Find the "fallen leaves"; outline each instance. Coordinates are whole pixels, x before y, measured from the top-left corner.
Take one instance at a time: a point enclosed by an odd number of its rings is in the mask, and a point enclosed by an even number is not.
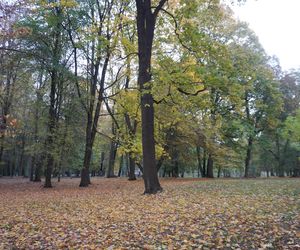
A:
[[[13,248],[22,249],[296,249],[300,246],[299,233],[299,193],[300,183],[298,179],[245,180],[216,180],[210,181],[188,180],[163,180],[164,192],[156,195],[141,195],[143,191],[143,185],[142,181],[130,182],[123,179],[99,179],[95,178],[90,188],[84,190],[77,187],[78,179],[64,180],[51,190],[41,188],[40,184],[30,183],[26,181],[0,179],[0,249],[9,249]]]

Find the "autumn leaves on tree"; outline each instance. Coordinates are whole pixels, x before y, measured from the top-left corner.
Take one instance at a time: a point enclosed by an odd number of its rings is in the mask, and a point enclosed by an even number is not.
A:
[[[285,73],[281,72],[279,63],[265,53],[254,33],[245,24],[235,20],[229,7],[219,1],[182,1],[170,0],[116,1],[110,0],[80,1],[69,0],[65,1],[39,1],[22,4],[19,0],[12,3],[1,3],[1,73],[1,106],[0,175],[27,175],[32,180],[40,181],[45,176],[45,187],[52,187],[52,177],[69,176],[81,176],[80,187],[87,187],[91,183],[90,176],[100,175],[108,177],[125,176],[134,181],[138,170],[143,177],[146,193],[156,193],[162,190],[158,176],[184,177],[185,175],[203,177],[239,176],[252,177],[262,174],[282,176],[286,175],[299,176],[299,140],[290,137],[296,138],[299,121],[299,74],[297,70]],[[14,125],[7,124],[8,120],[16,120]]]

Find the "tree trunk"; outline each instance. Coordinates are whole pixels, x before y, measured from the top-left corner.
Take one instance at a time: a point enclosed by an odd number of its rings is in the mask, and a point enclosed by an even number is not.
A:
[[[89,168],[90,164],[92,155],[92,145],[90,137],[87,137],[86,140],[85,151],[84,158],[84,162],[83,167],[81,171],[81,176],[80,187],[87,187],[91,182],[90,183]]]
[[[211,154],[209,154],[207,165],[207,177],[210,178],[214,178],[213,167],[213,159]]]
[[[117,150],[117,146],[116,142],[112,141],[111,142],[110,151],[109,162],[108,166],[107,175],[106,177],[108,178],[112,178],[117,177],[114,173],[114,167],[115,161]]]
[[[118,177],[121,177],[122,173],[123,164],[124,158],[123,160],[124,156],[122,155],[121,154],[120,160],[118,173]]]
[[[201,154],[200,148],[198,145],[196,148],[197,153],[198,167],[198,178],[200,177],[200,173],[203,178],[203,169],[202,165]]]
[[[156,16],[166,1],[161,0],[159,4],[155,9],[154,13],[152,13],[151,1],[149,0],[142,1],[136,0],[137,14],[138,51],[139,64],[138,81],[139,88],[142,92],[141,96],[142,130],[143,160],[143,176],[145,188],[144,194],[154,194],[162,190],[160,185],[156,168],[155,151],[154,126],[154,114],[153,97],[151,93],[151,87],[149,83],[151,80],[151,63],[152,47],[154,35]]]
[[[44,160],[44,158],[42,155],[37,161],[35,165],[35,173],[34,182],[41,182],[41,172]]]
[[[207,166],[206,159],[206,154],[205,149],[203,154],[203,158],[202,162],[203,160],[202,169],[202,177],[207,177],[207,173],[206,164]]]
[[[19,176],[24,176],[25,178],[25,173],[24,160],[25,144],[25,135],[22,135],[22,141],[21,150],[20,148],[21,152],[20,156],[19,165],[18,172]]]
[[[0,140],[0,145],[1,143],[0,148],[0,169],[1,173],[0,171],[0,176],[4,176],[5,175],[4,171],[5,173],[4,166],[2,160],[4,148],[3,143],[3,138],[1,135]]]
[[[251,161],[252,156],[252,152],[253,140],[252,136],[249,136],[248,140],[247,151],[245,161],[245,170],[244,177],[247,178],[249,177],[249,169]]]
[[[135,171],[135,159],[129,155],[129,176],[128,180],[132,181],[135,180],[136,180]]]
[[[92,151],[97,130],[98,123],[103,99],[104,84],[106,76],[107,69],[110,58],[109,52],[107,54],[102,70],[100,84],[100,90],[98,95],[96,108],[93,116],[95,94],[96,90],[98,73],[98,69],[99,65],[95,66],[95,74],[92,80],[95,88],[94,90],[91,90],[91,95],[92,99],[90,101],[90,105],[88,113],[88,119],[86,129],[86,140],[84,160],[84,164],[81,173],[81,178],[80,187],[86,187],[91,184],[89,174],[89,170],[91,161]]]
[[[100,176],[104,176],[105,174],[104,164],[105,154],[104,152],[101,152],[100,163],[99,177]]]
[[[219,166],[218,169],[217,178],[220,178],[221,174],[221,166]]]
[[[58,83],[58,73],[56,69],[54,69],[51,73],[51,84],[50,97],[50,101],[48,127],[48,133],[46,141],[46,146],[45,144],[47,157],[46,160],[45,181],[44,187],[46,188],[50,188],[52,187],[51,178],[53,168],[54,160],[52,153],[53,140],[56,124],[56,113],[55,109],[56,97],[56,90]]]
[[[177,149],[176,148],[175,146],[173,154],[173,158],[172,160],[174,164],[173,163],[172,170],[172,176],[176,178],[180,177],[179,176],[179,153]]]
[[[33,181],[34,179],[34,167],[36,159],[35,156],[33,156],[31,161],[30,170],[29,177],[30,179],[28,180]]]

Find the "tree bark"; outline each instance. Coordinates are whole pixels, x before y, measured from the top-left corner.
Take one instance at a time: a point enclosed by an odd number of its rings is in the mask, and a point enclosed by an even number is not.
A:
[[[143,0],[145,1],[136,0],[137,14],[138,51],[139,65],[138,80],[138,84],[142,94],[141,93],[142,133],[143,157],[143,174],[145,189],[144,194],[154,194],[162,190],[159,181],[156,169],[155,150],[154,127],[154,103],[150,85],[151,77],[151,62],[152,48],[154,35],[156,16],[161,8],[167,0],[161,0],[153,13],[152,12],[151,0]]]
[[[127,179],[131,181],[136,180],[135,171],[135,159],[129,155],[129,175],[128,173],[129,177],[129,178]]]
[[[203,175],[203,169],[202,165],[201,154],[200,148],[198,145],[196,148],[197,153],[198,167],[198,178],[199,178],[201,174],[201,177],[205,177]]]
[[[51,73],[51,82],[50,101],[48,127],[48,133],[46,141],[46,149],[47,155],[45,175],[45,182],[44,187],[46,188],[50,188],[52,187],[51,178],[53,168],[54,160],[52,153],[52,150],[53,140],[56,124],[56,114],[55,110],[56,94],[56,90],[58,83],[58,74],[57,69],[54,69]]]
[[[213,167],[213,161],[212,154],[209,154],[207,165],[207,177],[210,178],[214,178]]]
[[[94,102],[97,83],[98,71],[100,63],[95,66],[96,68],[95,70],[96,72],[92,80],[94,85],[91,91],[91,96],[90,105],[88,113],[88,119],[86,129],[86,142],[85,149],[84,162],[83,167],[81,173],[81,178],[80,187],[86,187],[91,184],[89,175],[89,171],[92,153],[92,149],[93,147],[97,129],[103,98],[104,85],[106,76],[107,69],[111,54],[107,53],[102,70],[100,84],[100,90],[98,94],[97,102],[95,111],[93,114],[94,106]]]
[[[253,144],[253,140],[252,136],[249,136],[248,139],[247,151],[245,161],[245,168],[244,177],[247,178],[249,177],[249,169],[252,157],[252,150]]]
[[[108,178],[112,178],[117,177],[114,173],[114,167],[115,161],[117,150],[117,143],[113,141],[111,141],[110,151],[109,162],[108,166],[107,175],[106,177]]]
[[[105,154],[104,152],[101,152],[100,163],[99,177],[100,176],[104,176],[105,174],[104,164]]]
[[[123,165],[124,157],[125,156],[121,155],[120,160],[118,173],[118,177],[121,177]]]
[[[218,170],[217,177],[220,178],[221,174],[221,166],[218,166]]]
[[[203,158],[202,162],[203,160],[202,169],[202,177],[207,177],[207,173],[206,164],[207,166],[206,160],[207,162],[206,157],[206,152],[204,149]]]

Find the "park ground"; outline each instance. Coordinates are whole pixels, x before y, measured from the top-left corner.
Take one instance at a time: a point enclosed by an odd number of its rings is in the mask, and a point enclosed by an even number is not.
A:
[[[164,191],[156,195],[143,195],[143,184],[142,179],[131,183],[125,179],[110,179],[98,178],[92,179],[92,185],[88,188],[78,188],[79,179],[64,179],[59,183],[54,183],[54,189],[44,189],[41,183],[31,183],[25,179],[8,179],[0,178],[0,249],[183,249],[300,249],[300,179],[287,178],[283,179],[217,180],[195,179],[173,179],[161,180]]]

